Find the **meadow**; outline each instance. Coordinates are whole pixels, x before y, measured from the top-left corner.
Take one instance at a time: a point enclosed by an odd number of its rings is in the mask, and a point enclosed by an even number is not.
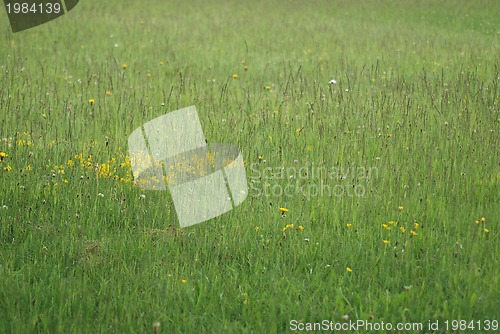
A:
[[[36,28],[12,34],[6,14],[0,14],[0,333],[285,333],[324,319],[340,325],[354,322],[422,324],[405,332],[473,333],[492,332],[500,319],[500,200],[500,111],[500,2],[484,0],[277,1],[110,1],[82,1],[68,14]],[[249,188],[248,198],[232,211],[206,222],[180,229],[169,192],[142,190],[134,184],[126,140],[132,131],[154,117],[195,104],[208,142],[237,144],[243,155]],[[438,330],[428,328],[428,322],[440,321]],[[344,332],[375,332],[362,327]]]

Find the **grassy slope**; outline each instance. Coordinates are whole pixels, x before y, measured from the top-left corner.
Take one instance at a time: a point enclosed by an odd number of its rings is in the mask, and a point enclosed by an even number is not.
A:
[[[0,331],[149,332],[152,323],[160,320],[164,332],[223,331],[285,332],[291,319],[307,321],[353,319],[425,322],[435,319],[498,319],[499,282],[498,259],[498,107],[499,5],[493,1],[455,3],[382,1],[378,3],[271,1],[250,3],[199,1],[188,4],[136,3],[125,6],[112,1],[105,4],[83,2],[64,18],[23,33],[10,35],[5,17],[1,45],[0,138],[15,138],[0,142],[0,150],[10,154],[1,164],[13,170],[1,172],[0,215]],[[178,231],[167,194],[143,191],[105,177],[96,178],[95,163],[117,158],[117,173],[125,176],[127,167],[122,168],[128,134],[146,120],[192,103],[198,108],[206,137],[212,141],[238,144],[244,154],[250,182],[270,168],[302,166],[378,168],[372,179],[349,174],[345,181],[319,176],[298,181],[310,192],[325,183],[344,186],[347,181],[366,190],[365,197],[304,196],[301,192],[291,196],[249,197],[240,207],[210,222]],[[91,169],[66,163],[80,153],[93,156]],[[291,223],[304,226],[304,231],[287,229],[284,239],[281,228]],[[290,181],[277,179],[264,181],[283,188]],[[486,216],[487,233],[473,221]],[[283,220],[279,214],[280,205],[291,210]],[[415,221],[419,223],[416,237],[408,235]],[[399,221],[390,231],[381,226],[389,221]],[[32,140],[31,147],[16,140]],[[334,77],[338,85],[326,84]]]

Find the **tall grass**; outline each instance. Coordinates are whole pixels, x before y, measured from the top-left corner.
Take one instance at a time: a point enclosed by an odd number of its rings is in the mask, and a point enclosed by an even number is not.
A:
[[[12,35],[6,17],[1,20],[0,46],[0,165],[0,332],[151,332],[158,321],[160,332],[287,332],[293,319],[304,323],[323,321],[420,322],[454,320],[500,320],[498,243],[499,193],[499,4],[494,1],[383,1],[362,3],[296,0],[244,2],[219,1],[123,2],[81,2],[72,12],[50,23]],[[189,105],[196,105],[208,142],[235,143],[243,152],[250,191],[246,201],[226,215],[180,230],[169,193],[141,190],[133,185],[126,141],[132,130],[157,116]]]

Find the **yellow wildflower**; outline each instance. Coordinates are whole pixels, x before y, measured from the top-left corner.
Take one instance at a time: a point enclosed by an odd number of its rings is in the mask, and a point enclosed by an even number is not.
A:
[[[351,273],[353,270],[349,267],[346,268],[347,272]]]
[[[289,211],[287,208],[281,207],[280,210],[282,213],[285,213]]]
[[[388,244],[389,242],[389,240],[383,240],[384,244]]]
[[[410,231],[411,236],[415,236],[418,234],[413,230]]]
[[[485,228],[482,230],[486,233],[491,232],[486,228]]]
[[[301,225],[300,226],[299,224],[298,229],[302,231],[304,230],[304,227]]]
[[[351,225],[353,224],[349,223],[345,225],[349,228],[353,226]]]
[[[233,79],[237,79],[238,78],[238,74],[234,73],[232,76]]]
[[[93,99],[89,99],[89,103],[92,104],[94,104],[95,100]]]
[[[123,70],[127,69],[127,64],[123,63],[125,64],[122,64],[122,68]]]

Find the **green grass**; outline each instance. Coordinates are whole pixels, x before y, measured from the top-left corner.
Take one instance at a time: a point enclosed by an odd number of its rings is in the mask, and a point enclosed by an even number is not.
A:
[[[444,320],[500,320],[499,209],[500,178],[499,153],[500,4],[496,1],[262,1],[211,1],[82,2],[64,17],[33,29],[12,34],[5,14],[0,20],[0,151],[7,154],[0,163],[0,333],[47,333],[152,332],[155,321],[161,324],[159,333],[229,332],[258,333],[288,332],[293,319],[302,322],[369,320],[374,323],[422,322],[440,320],[440,332],[457,332],[444,326]],[[208,141],[237,144],[244,155],[251,195],[230,213],[185,229],[180,229],[169,193],[146,191],[132,185],[126,138],[136,128],[159,115],[195,104]],[[343,196],[328,195],[326,185],[344,191]],[[342,179],[330,171],[355,168]],[[309,174],[279,174],[281,169]],[[362,194],[346,195],[353,186]],[[283,218],[279,207],[290,210]],[[280,193],[288,185],[292,192]]]

